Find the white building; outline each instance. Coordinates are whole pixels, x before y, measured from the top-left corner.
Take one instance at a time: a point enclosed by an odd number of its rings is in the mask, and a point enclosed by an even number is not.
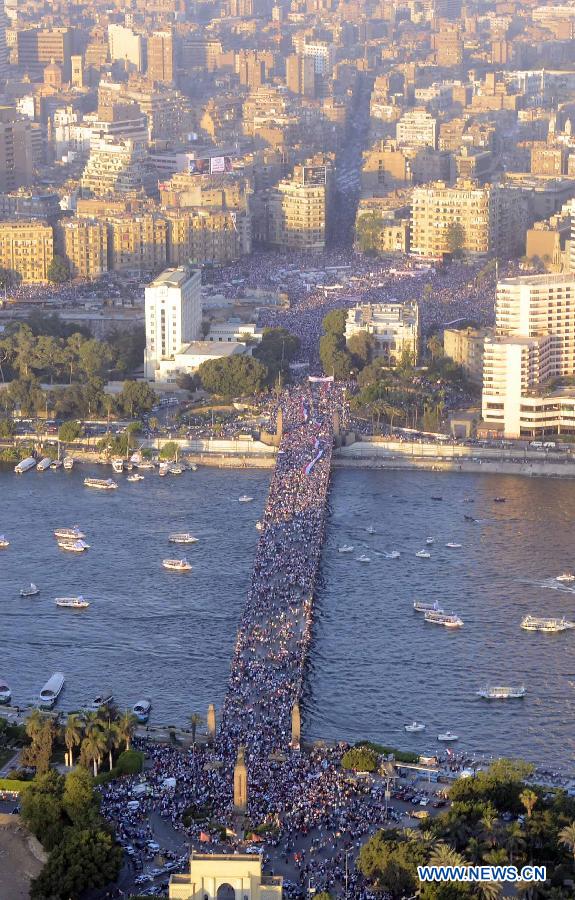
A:
[[[187,344],[200,338],[202,319],[201,292],[201,274],[199,270],[190,270],[184,267],[167,269],[145,289],[145,314],[146,334],[145,375],[147,379],[155,379],[163,361],[172,360]]]
[[[315,73],[323,76],[330,75],[333,69],[334,57],[334,45],[325,41],[304,42],[303,49],[303,53],[304,57],[313,59]]]
[[[263,875],[261,855],[235,854],[201,854],[193,852],[190,861],[190,869],[189,873],[172,875],[170,879],[169,890],[169,900],[281,900],[283,893],[283,880],[281,876]]]
[[[146,154],[141,145],[129,140],[118,139],[108,136],[91,140],[90,155],[80,180],[82,191],[90,195],[103,197],[119,193],[137,192],[142,190],[142,172]]]
[[[575,433],[575,397],[572,389],[556,385],[556,380],[575,375],[575,275],[565,275],[541,275],[505,279],[499,282],[497,289],[495,336],[486,338],[484,346],[482,413],[485,426],[508,437],[535,436],[548,432]]]
[[[404,352],[410,352],[414,365],[417,361],[419,341],[418,305],[416,301],[392,302],[372,304],[359,304],[354,308],[348,310],[346,322],[345,337],[347,342],[353,335],[364,332],[373,336],[376,343],[377,355],[385,357],[391,363],[399,363]]]
[[[244,342],[249,341],[253,343],[260,343],[263,337],[263,329],[259,328],[255,323],[243,323],[237,320],[230,319],[226,322],[217,322],[212,323],[206,338],[207,342]]]
[[[235,341],[228,342],[195,341],[185,346],[170,359],[163,359],[159,361],[159,365],[155,372],[155,380],[167,384],[176,382],[178,375],[194,373],[205,361],[227,358],[238,355],[251,355],[251,351],[247,344]]]
[[[133,30],[118,24],[110,24],[108,27],[108,42],[111,61],[120,61],[125,63],[127,69],[134,69],[139,72],[143,71],[144,65],[144,45],[142,36],[132,31]]]
[[[437,122],[435,118],[424,109],[415,109],[405,113],[397,123],[396,128],[396,138],[399,146],[422,147],[427,146],[435,149],[437,145]]]

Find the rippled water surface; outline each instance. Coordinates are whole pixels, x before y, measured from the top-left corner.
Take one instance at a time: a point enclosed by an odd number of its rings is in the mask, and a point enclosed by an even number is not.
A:
[[[523,632],[518,625],[526,613],[575,619],[575,586],[557,584],[555,576],[575,563],[575,482],[500,476],[357,470],[335,471],[330,500],[332,509],[323,560],[325,587],[318,592],[315,641],[304,705],[304,726],[308,736],[332,739],[365,737],[405,748],[434,751],[438,732],[446,728],[459,734],[459,746],[488,753],[518,755],[572,765],[575,746],[575,630],[552,635]],[[85,474],[103,475],[102,470],[83,467],[72,472],[31,472],[17,478],[10,470],[0,471],[0,530],[12,541],[8,551],[0,551],[1,673],[9,682],[18,705],[30,703],[52,671],[63,670],[67,680],[59,706],[72,710],[91,698],[99,687],[111,685],[121,707],[148,695],[154,700],[152,721],[184,723],[191,710],[204,711],[209,701],[221,705],[258,536],[254,526],[264,507],[270,472],[200,468],[196,473],[162,479],[152,472],[136,485],[124,481],[115,493],[89,491],[81,484]],[[464,628],[454,632],[427,624],[411,610],[414,599],[435,601],[464,618]],[[52,529],[79,523],[92,547],[83,555],[67,554],[57,548]],[[484,682],[526,685],[527,697],[518,701],[484,702],[474,696]],[[94,601],[85,612],[55,608],[54,596],[81,593]],[[191,574],[168,573],[160,567],[162,558],[182,552],[193,562]],[[198,544],[178,549],[166,542],[169,532],[189,529],[201,539]],[[20,599],[18,589],[32,579],[43,589],[39,599]],[[406,735],[403,724],[415,718],[427,724],[424,734]],[[430,559],[415,558],[428,536],[434,537]],[[252,504],[236,502],[243,492],[254,496]],[[343,543],[355,546],[351,555],[337,552]],[[393,548],[402,552],[398,560],[384,558]],[[462,543],[461,549],[446,549],[448,540]],[[371,557],[369,564],[356,561],[361,552]],[[506,503],[493,503],[495,496],[506,496]]]
[[[575,619],[575,585],[560,585],[554,578],[567,567],[575,567],[575,482],[507,476],[381,471],[338,470],[334,473],[331,497],[332,514],[324,555],[325,588],[321,595],[307,701],[309,731],[313,737],[356,739],[358,735],[408,749],[435,750],[439,731],[448,729],[460,735],[459,747],[495,754],[511,754],[572,765],[575,746],[575,630],[554,634],[528,633],[518,627],[525,613]],[[414,600],[434,601],[464,618],[464,628],[454,631],[428,624],[411,609]],[[475,697],[475,691],[482,683],[524,684],[528,693],[522,701],[485,701]],[[408,735],[402,726],[415,719],[427,724],[425,733]],[[434,538],[430,559],[415,558],[428,536]],[[345,543],[355,546],[354,554],[340,554],[337,548]],[[386,559],[383,553],[399,549],[400,559]],[[362,551],[371,558],[370,564],[355,561]],[[461,549],[446,549],[446,542],[462,543]],[[506,503],[493,503],[496,496],[506,496]],[[372,524],[377,533],[371,536],[364,530]],[[476,522],[465,521],[464,515],[474,516]]]

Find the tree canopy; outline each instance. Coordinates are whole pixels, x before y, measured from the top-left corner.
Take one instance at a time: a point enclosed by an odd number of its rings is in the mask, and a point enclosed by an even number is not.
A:
[[[48,278],[51,282],[58,283],[64,283],[70,279],[70,267],[68,261],[60,255],[54,255],[52,260],[48,266],[47,271]]]
[[[254,394],[262,391],[266,383],[268,372],[265,365],[257,359],[244,356],[232,356],[226,358],[209,360],[201,364],[198,370],[198,375],[205,390],[211,393],[226,397]]]
[[[78,897],[91,888],[100,888],[116,880],[121,866],[122,850],[107,831],[95,828],[71,831],[54,849],[39,876],[33,881],[31,891],[31,900],[67,900],[71,897]]]

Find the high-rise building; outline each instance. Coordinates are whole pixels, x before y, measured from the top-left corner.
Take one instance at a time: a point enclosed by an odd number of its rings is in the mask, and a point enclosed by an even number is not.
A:
[[[437,144],[437,119],[424,109],[415,109],[405,113],[397,123],[396,128],[396,138],[399,146],[422,147],[426,146],[436,148]]]
[[[147,379],[153,379],[161,361],[171,359],[187,344],[200,338],[202,313],[201,294],[201,272],[184,267],[166,269],[145,288],[146,349],[145,354],[145,375]]]
[[[10,26],[10,21],[5,11],[4,0],[0,0],[0,86],[4,85],[6,81],[8,73],[8,52],[6,38],[6,29]]]
[[[32,182],[34,163],[33,131],[32,124],[29,119],[21,119],[13,107],[0,107],[0,192],[13,191],[19,187],[28,185]]]
[[[147,55],[147,74],[150,82],[158,82],[166,84],[172,84],[175,78],[174,40],[172,31],[164,31],[160,32],[156,32],[148,38]]]
[[[84,78],[83,59],[81,55],[71,55],[71,83],[73,87],[82,88],[84,87]]]
[[[554,379],[575,375],[575,275],[540,275],[502,279],[497,287],[495,336],[485,338],[484,351],[482,413],[485,426],[508,437],[534,436],[551,432],[575,433],[575,395],[568,387],[553,388]]]
[[[72,277],[79,277],[89,279],[97,278],[108,271],[108,233],[106,223],[95,220],[85,219],[74,219],[58,224],[56,230],[56,240],[59,253],[68,261]]]
[[[481,384],[483,376],[484,342],[486,337],[493,333],[493,329],[467,327],[462,329],[446,328],[443,334],[445,355],[462,367],[474,382]]]
[[[145,155],[141,147],[130,140],[126,140],[106,136],[93,140],[91,147],[90,156],[80,180],[82,191],[89,195],[101,197],[115,193],[123,193],[142,192],[142,162]]]
[[[53,61],[62,66],[64,79],[68,81],[71,73],[70,69],[72,38],[70,29],[65,27],[46,29],[28,28],[18,31],[16,44],[17,48],[18,65],[33,77],[41,74],[46,66]]]
[[[143,71],[144,65],[144,40],[142,35],[136,33],[130,28],[117,24],[110,24],[108,27],[108,38],[110,58],[113,61],[123,62],[128,70],[131,69],[139,72]]]
[[[267,203],[268,228],[266,242],[273,246],[307,252],[321,252],[325,249],[327,208],[328,204],[327,171],[325,166],[309,166],[302,165],[295,168],[292,178],[281,180],[276,187],[270,191]]]
[[[0,267],[16,272],[21,278],[24,283],[42,283],[48,281],[48,269],[52,261],[54,252],[53,245],[53,229],[48,223],[39,221],[20,221],[0,222]]]
[[[286,58],[286,84],[289,90],[294,93],[311,98],[315,97],[315,68],[313,58],[297,54],[292,54]]]
[[[115,271],[122,271],[136,274],[144,272],[153,273],[161,270],[167,264],[168,224],[164,216],[153,213],[134,214],[109,218],[109,255],[110,267]]]

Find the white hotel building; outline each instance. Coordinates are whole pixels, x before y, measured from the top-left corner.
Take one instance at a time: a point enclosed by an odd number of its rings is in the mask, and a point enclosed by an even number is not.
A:
[[[485,339],[484,350],[482,413],[484,426],[507,437],[532,437],[549,433],[575,433],[575,388],[557,385],[557,380],[575,375],[575,274],[563,275],[540,275],[505,279],[499,282],[497,289],[495,334]]]
[[[391,364],[399,363],[405,351],[411,355],[413,363],[417,363],[419,342],[419,329],[418,306],[417,301],[391,301],[386,303],[360,304],[348,310],[345,327],[346,342],[354,335],[364,332],[374,337],[376,354]]]
[[[201,287],[201,274],[199,270],[190,270],[184,267],[165,269],[145,290],[145,316],[146,332],[145,377],[150,380],[156,379],[164,361],[173,360],[184,346],[200,338],[202,322]]]

